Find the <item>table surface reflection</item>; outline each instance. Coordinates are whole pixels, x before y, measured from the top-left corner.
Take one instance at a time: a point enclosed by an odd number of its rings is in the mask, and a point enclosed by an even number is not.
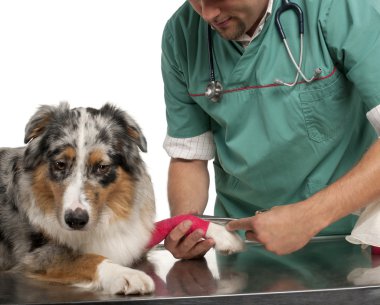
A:
[[[278,256],[267,251],[257,244],[248,243],[244,252],[229,256],[223,256],[211,251],[201,260],[176,260],[160,246],[150,252],[147,260],[135,266],[148,273],[155,280],[156,290],[154,294],[142,296],[113,296],[66,286],[43,283],[10,273],[0,273],[0,304],[146,304],[154,302],[156,304],[325,304],[363,304],[367,303],[380,304],[380,255],[371,255],[370,248],[362,249],[345,241],[344,236],[316,238],[302,249],[290,255]]]

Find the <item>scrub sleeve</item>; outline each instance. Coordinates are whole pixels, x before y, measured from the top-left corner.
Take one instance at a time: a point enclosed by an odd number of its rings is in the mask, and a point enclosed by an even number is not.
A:
[[[379,105],[380,101],[380,32],[374,29],[380,29],[380,1],[376,0],[359,1],[351,0],[346,1],[331,1],[331,6],[326,15],[321,21],[322,31],[331,54],[336,62],[340,64],[340,68],[344,71],[347,78],[358,90],[361,98],[369,110]]]
[[[189,95],[187,88],[187,83],[184,77],[184,72],[180,64],[180,58],[184,56],[179,49],[172,47],[177,43],[168,25],[166,25],[163,35],[162,42],[162,52],[161,61],[163,81],[165,85],[164,90],[164,95],[166,103],[166,116],[168,124],[167,133],[170,137],[177,138],[189,138],[198,136],[210,130],[209,117]]]

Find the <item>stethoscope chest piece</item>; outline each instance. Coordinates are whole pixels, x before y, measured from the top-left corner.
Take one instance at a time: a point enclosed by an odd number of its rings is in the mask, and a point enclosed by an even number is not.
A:
[[[221,98],[223,94],[223,87],[221,83],[219,81],[211,80],[208,84],[205,91],[205,96],[211,101],[215,103],[219,101]]]
[[[220,81],[216,80],[215,77],[214,65],[213,56],[213,48],[211,34],[211,26],[207,24],[208,49],[210,74],[210,80],[207,86],[204,94],[206,98],[207,98],[212,102],[214,103],[219,102],[222,97],[223,93],[223,87]]]

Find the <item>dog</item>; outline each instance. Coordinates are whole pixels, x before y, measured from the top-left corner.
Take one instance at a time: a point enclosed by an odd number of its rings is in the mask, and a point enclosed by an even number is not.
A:
[[[145,273],[131,267],[147,253],[146,247],[154,230],[155,204],[152,183],[140,153],[147,151],[146,139],[136,121],[127,113],[114,105],[107,103],[99,109],[89,108],[70,108],[69,103],[63,102],[56,106],[44,105],[39,107],[25,127],[25,147],[0,149],[0,269],[21,272],[30,277],[49,282],[72,285],[113,294],[146,294],[154,291],[154,281]],[[231,253],[242,250],[239,240],[220,226],[212,224],[208,237],[214,237],[219,250]]]

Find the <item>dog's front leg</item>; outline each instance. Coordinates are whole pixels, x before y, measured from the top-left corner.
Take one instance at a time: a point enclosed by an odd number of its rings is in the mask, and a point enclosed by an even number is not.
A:
[[[106,259],[101,262],[98,266],[97,275],[98,275],[97,280],[93,283],[96,285],[100,285],[104,291],[114,294],[145,294],[150,293],[154,291],[154,282],[148,275],[141,271],[116,264]]]
[[[70,249],[53,245],[47,245],[35,250],[27,255],[23,261],[23,267],[29,276],[45,281],[72,285],[97,290],[101,290],[107,293],[118,294],[142,294],[151,293],[154,289],[154,281],[147,275],[141,271],[122,266],[114,263],[102,256],[94,254],[83,254],[75,252]]]

